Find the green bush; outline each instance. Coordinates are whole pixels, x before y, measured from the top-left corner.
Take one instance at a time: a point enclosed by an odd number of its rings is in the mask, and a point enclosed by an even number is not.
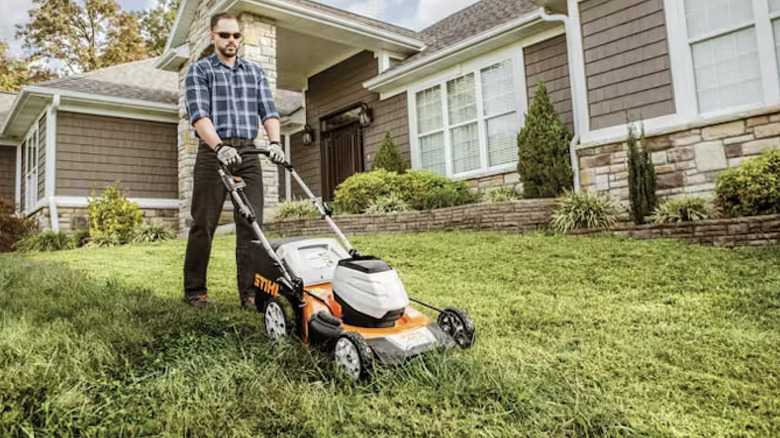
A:
[[[318,217],[320,214],[317,208],[308,200],[283,200],[274,210],[271,215],[271,220],[277,221],[289,219],[295,219],[311,217]]]
[[[112,186],[107,186],[100,197],[96,197],[94,188],[88,204],[89,222],[89,233],[91,239],[99,235],[109,234],[114,235],[122,243],[128,242],[132,237],[134,230],[142,221],[142,212],[136,203],[126,199],[126,195],[117,188]]]
[[[24,252],[38,251],[40,252],[57,251],[76,248],[76,242],[72,235],[61,232],[54,232],[50,230],[31,234],[21,239],[17,243],[17,250]]]
[[[99,232],[96,234],[90,234],[89,241],[83,246],[88,247],[108,247],[122,245],[124,242],[120,238],[118,234],[109,232],[107,233]]]
[[[609,199],[596,194],[586,192],[576,193],[569,190],[564,196],[559,199],[559,205],[554,214],[551,225],[553,229],[564,233],[572,230],[584,228],[591,229],[607,229],[616,223],[618,211],[614,203]]]
[[[86,245],[89,241],[89,228],[82,228],[78,229],[72,233],[72,236],[75,247],[82,247]]]
[[[514,200],[520,198],[520,194],[516,191],[514,187],[510,186],[503,186],[499,188],[487,191],[484,196],[484,200],[487,202],[502,202]]]
[[[759,156],[745,160],[739,166],[727,169],[716,177],[716,203],[727,216],[746,216],[772,214],[780,213],[780,150],[765,151]]]
[[[668,200],[655,209],[655,214],[650,218],[656,223],[671,223],[704,220],[708,219],[712,217],[712,211],[705,199],[698,197],[684,197],[682,198]]]
[[[337,206],[340,212],[347,213],[361,213],[365,211],[375,199],[380,196],[387,195],[397,190],[399,175],[394,172],[389,172],[383,169],[379,169],[374,171],[357,173],[344,180],[334,191],[334,202]]]
[[[36,227],[34,221],[28,218],[23,218],[17,217],[14,213],[15,208],[13,201],[0,198],[0,253],[14,251],[15,246],[20,239],[34,231]]]
[[[385,131],[385,136],[379,145],[372,163],[372,170],[382,169],[400,174],[403,174],[407,168],[406,162],[402,155],[400,150],[391,136],[389,131]]]
[[[412,209],[419,210],[455,206],[475,202],[475,196],[469,190],[465,181],[453,181],[433,171],[425,169],[409,169],[405,174],[400,176],[398,190],[401,197]]]
[[[655,209],[657,201],[655,192],[656,188],[655,173],[650,153],[645,146],[644,126],[641,130],[638,137],[634,124],[629,124],[628,150],[628,175],[630,210],[633,221],[637,224],[642,224],[647,216]]]
[[[381,196],[374,200],[366,210],[365,213],[370,214],[377,214],[395,212],[401,212],[409,210],[408,204],[402,199],[400,195],[395,192],[388,195]]]
[[[540,80],[536,87],[533,100],[527,114],[525,124],[517,136],[518,154],[518,162],[517,169],[523,184],[523,194],[525,198],[535,198],[556,197],[573,186],[573,175],[569,150],[569,144],[572,138],[568,129],[559,119],[549,99],[544,83]]]
[[[160,222],[143,222],[134,229],[132,240],[133,243],[152,242],[168,240],[174,237],[174,233],[172,229],[166,225]]]

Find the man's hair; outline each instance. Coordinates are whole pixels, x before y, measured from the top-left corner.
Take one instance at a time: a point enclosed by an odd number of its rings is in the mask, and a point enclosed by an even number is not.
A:
[[[214,30],[220,20],[225,19],[231,19],[235,20],[237,18],[231,14],[227,12],[222,12],[212,15],[210,22],[210,30]]]

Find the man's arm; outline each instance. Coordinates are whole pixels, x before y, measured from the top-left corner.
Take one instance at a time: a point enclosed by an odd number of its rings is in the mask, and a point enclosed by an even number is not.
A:
[[[207,77],[196,64],[192,64],[189,68],[184,80],[185,98],[185,102],[191,122],[201,139],[213,149],[221,140],[216,131],[211,118],[211,111],[210,96]]]
[[[263,121],[263,125],[267,135],[269,141],[274,142],[280,142],[280,123],[278,118],[274,117],[270,117]]]
[[[212,121],[209,117],[201,117],[193,124],[201,139],[213,149],[222,141],[217,133]]]

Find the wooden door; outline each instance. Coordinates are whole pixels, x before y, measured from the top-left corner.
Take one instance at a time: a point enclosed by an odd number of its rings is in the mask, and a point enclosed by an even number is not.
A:
[[[363,171],[363,152],[362,137],[359,124],[355,122],[334,129],[324,134],[323,173],[325,177],[323,181],[323,197],[329,201],[333,199],[333,191],[340,183],[353,174]]]

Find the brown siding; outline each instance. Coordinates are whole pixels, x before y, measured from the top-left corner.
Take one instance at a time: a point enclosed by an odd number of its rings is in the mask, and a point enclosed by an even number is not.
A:
[[[330,114],[341,110],[361,102],[367,103],[372,109],[374,117],[382,117],[376,108],[379,95],[366,89],[362,86],[363,82],[376,76],[378,71],[378,64],[372,53],[368,51],[364,51],[316,75],[309,78],[306,94],[306,105],[307,123],[315,130],[315,142],[311,145],[303,148],[306,152],[304,157],[298,157],[300,165],[299,172],[303,180],[317,197],[322,195],[322,181],[320,155],[320,119]],[[369,127],[368,131],[364,132],[364,145],[366,145],[366,134],[372,134],[376,128]],[[364,148],[365,155],[368,148]]]
[[[4,198],[13,204],[15,197],[16,160],[16,147],[4,146],[0,146],[0,198]]]
[[[524,58],[528,101],[530,106],[538,80],[542,80],[546,87],[550,100],[560,119],[573,133],[573,116],[567,54],[566,39],[565,35],[561,35],[524,48]]]
[[[177,129],[176,124],[61,112],[57,118],[57,175],[56,194],[61,195],[85,196],[91,194],[92,187],[96,186],[98,191],[119,179],[121,188],[126,188],[130,197],[163,198],[178,198]]]
[[[667,44],[663,0],[625,0],[619,1],[587,0],[580,3],[580,20],[582,24],[583,45],[591,130],[623,124],[628,120],[644,120],[674,113],[675,109]]]
[[[289,159],[298,172],[298,162],[295,161],[296,158],[301,158],[306,154],[307,150],[302,141],[303,131],[293,134],[290,138],[290,155]],[[285,179],[286,171],[281,165],[279,168],[279,180],[280,184],[279,189],[279,196],[280,200],[285,199],[286,189]],[[296,197],[301,198],[305,197],[297,182],[293,179],[291,179],[292,194],[294,198]]]
[[[371,169],[373,159],[379,144],[383,140],[385,135],[385,130],[389,132],[402,153],[408,165],[411,163],[411,155],[409,141],[407,98],[406,92],[381,101],[377,101],[373,106],[373,122],[364,132],[364,149],[366,170]]]
[[[38,122],[39,135],[38,136],[38,200],[42,199],[46,196],[45,189],[46,189],[45,184],[46,177],[45,173],[46,163],[46,114]]]

